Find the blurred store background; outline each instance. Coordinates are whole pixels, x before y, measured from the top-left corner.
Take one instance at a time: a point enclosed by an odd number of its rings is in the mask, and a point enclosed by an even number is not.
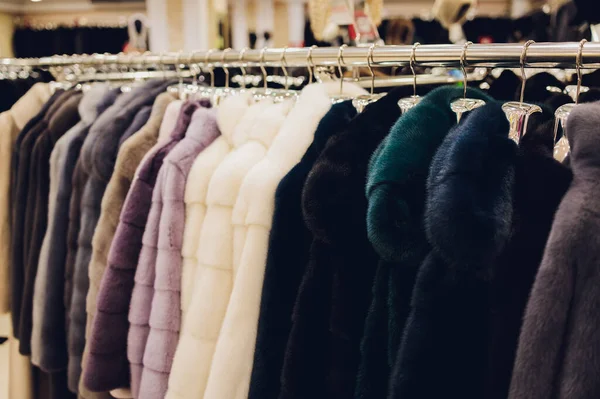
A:
[[[357,2],[341,0],[166,0],[128,1],[106,0],[1,0],[0,5],[0,57],[27,57],[61,54],[149,50],[157,52],[211,48],[322,45],[356,42],[358,31],[359,41],[370,42],[381,39],[387,44],[460,42],[466,40],[483,43],[496,42],[519,42],[529,39],[540,41],[595,40],[594,24],[600,22],[598,7],[591,0],[374,0]]]

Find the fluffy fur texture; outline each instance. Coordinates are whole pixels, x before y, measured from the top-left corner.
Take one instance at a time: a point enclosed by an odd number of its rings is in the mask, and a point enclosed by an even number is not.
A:
[[[302,194],[302,209],[305,222],[313,237],[309,255],[309,261],[303,275],[292,314],[293,324],[289,335],[282,374],[280,398],[325,397],[347,398],[352,396],[363,319],[368,305],[368,295],[375,256],[366,237],[364,223],[367,206],[363,190],[368,159],[401,113],[397,103],[402,94],[397,89],[369,106],[346,126],[331,137],[308,175]],[[299,383],[305,379],[311,380],[311,384]],[[343,280],[345,286],[338,285]]]
[[[268,241],[273,217],[276,188],[281,180],[302,157],[312,142],[319,122],[331,107],[330,93],[337,93],[340,88],[333,84],[326,85],[311,85],[304,88],[293,108],[286,117],[264,159],[254,166],[245,178],[236,201],[232,217],[235,231],[234,246],[234,274],[233,287],[217,343],[204,398],[246,398],[248,394],[260,306],[260,300],[268,247]],[[345,89],[348,94],[358,95],[364,90],[349,84]]]
[[[598,131],[600,103],[581,104],[573,110],[568,120],[568,137],[571,148],[570,163],[573,173],[573,181],[559,206],[525,313],[510,389],[510,398],[591,398],[600,396],[600,385],[597,375],[597,365],[600,360],[600,345],[595,327],[598,323],[598,309],[600,305],[598,263],[600,243],[598,237],[599,211],[596,199],[600,191],[599,179],[600,163],[598,159]]]
[[[137,113],[144,107],[153,103],[156,96],[164,90],[167,83],[151,81],[129,93],[122,94],[111,107],[101,114],[92,126],[82,147],[80,159],[82,168],[89,176],[85,185],[81,201],[81,226],[78,239],[78,247],[74,270],[74,283],[70,311],[70,323],[68,336],[69,358],[69,383],[71,388],[78,386],[82,396],[88,398],[91,394],[85,391],[83,385],[79,386],[82,357],[85,344],[85,331],[87,319],[85,302],[89,285],[88,268],[91,257],[92,247],[92,237],[100,215],[102,198],[113,170],[118,150],[119,139],[124,135],[130,135],[132,130],[137,131],[141,126],[130,129]]]
[[[196,256],[198,260],[192,281],[195,280],[190,307],[183,325],[181,344],[176,355],[178,364],[188,360],[190,355],[195,357],[192,370],[196,372],[195,381],[189,385],[182,385],[194,395],[200,394],[204,392],[216,341],[229,297],[234,266],[234,229],[231,216],[238,192],[244,178],[253,165],[263,158],[289,108],[289,103],[275,105],[269,100],[250,105],[250,98],[246,96],[238,98],[232,97],[219,109],[218,120],[221,129],[231,131],[231,151],[226,155],[212,174],[206,193],[206,210],[197,246]],[[169,395],[179,395],[172,382],[179,383],[178,378],[187,377],[189,373],[186,369],[186,374],[175,375],[169,384]],[[230,119],[230,109],[239,109],[241,117],[234,126]],[[184,353],[192,345],[202,347],[197,352]],[[174,365],[173,373],[180,369]]]
[[[51,97],[48,103],[48,107],[43,117],[29,130],[19,135],[14,148],[14,160],[12,173],[13,177],[11,186],[12,214],[11,228],[12,232],[11,253],[11,312],[13,323],[13,330],[16,337],[20,338],[20,328],[22,312],[22,302],[26,277],[26,266],[29,237],[30,232],[25,227],[25,221],[28,197],[30,168],[35,141],[47,126],[49,119],[68,97],[62,91]]]
[[[236,126],[247,110],[249,98],[243,96],[229,97],[219,108],[217,120],[221,134],[211,145],[197,156],[189,173],[185,191],[186,216],[182,250],[183,261],[182,268],[181,306],[182,312],[181,318],[182,324],[179,331],[183,331],[183,324],[186,319],[194,288],[196,271],[198,262],[198,249],[200,241],[200,237],[206,214],[207,206],[207,193],[211,179],[216,169],[232,149],[233,135]]]
[[[33,300],[35,280],[43,238],[47,229],[50,183],[49,163],[52,149],[58,139],[79,121],[78,105],[82,97],[82,93],[72,92],[67,92],[63,97],[69,96],[48,120],[48,125],[36,139],[31,156],[28,193],[25,217],[25,233],[22,247],[25,251],[25,261],[26,275],[21,307],[20,342],[20,351],[24,354],[31,355],[31,342],[33,311]]]
[[[189,124],[193,113],[200,104],[193,102],[183,106],[170,139],[155,147],[148,153],[136,171],[135,176],[122,208],[119,221],[108,255],[108,266],[103,275],[97,299],[97,307],[90,336],[89,351],[89,359],[86,365],[85,385],[93,389],[105,390],[130,386],[129,367],[127,356],[128,313],[134,282],[134,276],[142,244],[142,239],[151,204],[152,193],[159,171],[164,159],[171,149],[182,139]]]
[[[319,123],[312,143],[302,158],[279,183],[275,195],[275,204],[272,228],[270,234],[264,280],[262,289],[260,310],[249,394],[248,399],[276,399],[280,390],[280,377],[287,341],[292,325],[291,316],[296,296],[308,259],[312,235],[304,223],[301,204],[301,196],[305,181],[317,158],[332,135],[345,128],[356,114],[356,110],[350,101],[332,105],[330,110]]]
[[[12,149],[20,131],[28,131],[32,125],[41,119],[41,115],[38,114],[50,96],[50,90],[48,85],[43,83],[36,83],[23,97],[16,102],[10,110],[0,114],[0,198],[3,198],[0,202],[0,314],[10,311],[10,280],[9,275],[11,230],[10,225],[10,204]]]
[[[146,124],[136,133],[124,142],[120,148],[116,160],[115,167],[102,201],[100,217],[93,236],[92,245],[92,256],[89,266],[89,275],[90,283],[86,303],[87,318],[86,337],[88,341],[91,333],[93,319],[96,313],[97,297],[101,280],[107,265],[108,252],[118,223],[122,207],[134,177],[135,171],[144,156],[157,141],[160,127],[167,107],[175,98],[169,93],[163,93],[157,97],[152,107],[152,111]],[[84,383],[90,378],[86,372],[88,359],[89,343],[87,340],[84,355],[83,366]]]
[[[181,321],[181,277],[182,261],[181,252],[184,229],[185,211],[184,195],[186,182],[189,171],[197,155],[215,140],[220,133],[217,126],[215,109],[200,108],[195,112],[185,137],[167,156],[160,171],[154,193],[158,192],[162,206],[158,236],[153,289],[149,323],[150,329],[144,353],[142,377],[137,397],[147,399],[163,399],[167,393],[168,380],[178,340]]]
[[[71,178],[82,143],[89,128],[97,116],[97,107],[108,90],[108,86],[99,84],[84,95],[79,105],[80,121],[57,141],[50,158],[50,188],[48,226],[43,241],[35,283],[33,317],[33,327],[31,343],[32,355],[32,362],[45,371],[55,371],[67,369],[67,360],[65,310],[63,301],[64,289],[64,270],[66,258],[66,238],[68,226],[68,214],[71,189]]]
[[[391,380],[389,398],[414,397],[431,398],[445,396],[476,399],[484,397],[486,346],[488,335],[487,320],[489,305],[488,294],[494,263],[509,240],[513,218],[513,188],[517,146],[507,137],[508,123],[501,109],[501,103],[489,102],[485,106],[472,112],[460,125],[452,130],[441,145],[432,163],[428,181],[425,220],[425,231],[432,250],[419,270],[413,293],[411,308]],[[436,379],[436,384],[431,383],[432,374]]]
[[[67,179],[71,179],[71,184],[66,242],[66,256],[64,276],[64,294],[63,301],[65,308],[65,329],[68,337],[68,332],[70,324],[70,308],[74,284],[73,278],[75,263],[78,247],[78,237],[80,229],[81,203],[81,199],[85,185],[89,176],[82,168],[80,156],[83,143],[89,132],[89,128],[82,133],[81,141],[78,145],[79,148],[73,148],[76,151],[74,168],[71,176],[66,176]],[[100,115],[112,105],[120,93],[119,89],[112,89],[103,97],[100,103],[97,107],[97,114]],[[69,386],[75,392],[77,392],[77,385]]]
[[[391,368],[394,362],[409,308],[411,294],[417,270],[428,249],[422,226],[422,218],[425,199],[425,183],[430,162],[436,150],[449,130],[456,122],[456,116],[451,110],[449,104],[455,99],[464,95],[457,89],[446,87],[432,91],[414,108],[401,117],[371,158],[366,187],[368,201],[367,228],[369,239],[380,259],[375,272],[370,308],[367,315],[361,346],[361,360],[355,394],[355,398],[385,397]],[[466,97],[491,100],[478,91],[469,89]]]
[[[11,188],[15,189],[11,184],[11,165],[14,160],[12,152],[15,143],[20,132],[28,131],[43,118],[46,108],[45,104],[50,97],[50,89],[47,84],[37,83],[7,111],[0,114],[0,314],[10,311],[10,279],[11,207]],[[32,397],[30,368],[29,359],[20,355],[18,351],[18,342],[10,332],[8,338],[9,353],[8,358],[10,369],[8,380],[8,387],[9,397],[28,399]]]
[[[572,179],[572,174],[568,167],[553,159],[554,135],[554,113],[549,113],[531,115],[527,134],[520,140],[519,153],[515,167],[515,176],[513,210],[513,222],[509,242],[495,265],[490,295],[490,335],[488,341],[488,354],[485,384],[485,398],[507,399],[521,324],[525,308],[544,250],[558,206],[569,186]]]

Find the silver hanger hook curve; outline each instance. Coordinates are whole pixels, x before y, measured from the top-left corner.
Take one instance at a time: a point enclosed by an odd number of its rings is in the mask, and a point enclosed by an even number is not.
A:
[[[317,47],[316,45],[312,45],[308,50],[307,57],[307,62],[309,77],[309,79],[308,84],[313,83],[314,75],[314,69],[315,67],[314,62],[312,56],[313,49]]]
[[[373,95],[374,93],[375,77],[374,72],[372,67],[373,59],[373,51],[376,46],[376,44],[372,44],[369,48],[367,59],[367,64],[371,77],[371,85],[370,94]]]
[[[286,53],[288,48],[286,45],[285,47],[283,47],[282,53],[280,61],[282,70],[284,74],[285,80],[285,85],[284,83],[285,90],[288,90],[289,86],[288,79],[289,77],[288,72],[286,67],[287,67]]]
[[[417,77],[414,66],[415,66],[416,62],[416,50],[419,45],[420,47],[420,42],[416,42],[413,46],[411,51],[410,64],[409,64],[411,71],[413,75],[413,96],[417,97]]]
[[[532,44],[536,42],[532,40],[528,40],[523,46],[522,52],[520,58],[520,64],[522,84],[521,88],[520,99],[520,103],[523,103],[524,99],[525,85],[526,85],[527,77],[525,71],[525,66],[528,47]]]
[[[349,47],[345,44],[343,44],[339,47],[338,51],[337,62],[338,69],[340,76],[340,93],[338,94],[342,95],[343,89],[343,80],[344,82],[343,76],[343,72],[342,68],[344,63],[343,58],[343,50],[347,47]]]
[[[582,60],[583,56],[583,50],[584,46],[587,42],[587,39],[582,39],[579,44],[579,48],[576,59],[577,84],[576,95],[575,103],[578,104],[582,83],[582,73],[581,69],[583,68]]]
[[[240,64],[240,69],[242,73],[242,86],[244,90],[246,87],[246,71],[244,59],[245,53],[248,51],[249,47],[245,47],[240,50],[240,52],[238,60]]]
[[[468,47],[473,44],[471,41],[467,41],[463,46],[463,50],[461,55],[460,64],[461,70],[463,77],[463,98],[465,98],[466,100],[467,86],[467,76],[466,71],[467,53]]]
[[[261,50],[260,55],[260,62],[259,66],[263,75],[263,87],[266,91],[268,87],[267,84],[267,72],[265,66],[265,54],[267,50],[267,47],[263,47]]]
[[[232,50],[231,48],[227,48],[222,51],[221,60],[221,67],[223,70],[226,76],[225,77],[225,88],[228,89],[229,87],[229,70],[225,62],[225,60],[226,54]]]

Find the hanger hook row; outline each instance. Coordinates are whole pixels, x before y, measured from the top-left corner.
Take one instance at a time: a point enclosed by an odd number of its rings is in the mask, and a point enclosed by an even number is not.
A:
[[[375,77],[374,72],[372,68],[373,58],[373,54],[374,48],[377,46],[374,42],[369,48],[367,59],[367,64],[371,77],[371,85],[370,94],[373,95],[374,93]]]
[[[581,70],[583,67],[582,61],[583,57],[583,49],[588,40],[584,39],[579,42],[579,47],[576,59],[577,86],[576,91],[576,96],[575,103],[578,104],[582,83],[582,72]]]
[[[416,50],[419,45],[420,47],[420,42],[416,42],[413,46],[411,51],[411,55],[409,64],[411,71],[413,75],[413,96],[416,97],[417,95],[416,88],[417,90],[417,77],[414,66],[415,66],[416,62]]]
[[[464,45],[460,60],[460,64],[461,70],[463,77],[463,98],[467,99],[466,98],[467,88],[467,75],[466,71],[467,53],[468,47],[473,44],[471,41],[467,41]]]
[[[525,87],[527,79],[526,73],[525,72],[525,68],[527,53],[527,51],[530,45],[535,43],[535,41],[533,40],[528,40],[528,41],[524,43],[522,51],[520,58],[520,64],[522,84],[521,88],[520,99],[520,103],[523,103],[524,99]]]

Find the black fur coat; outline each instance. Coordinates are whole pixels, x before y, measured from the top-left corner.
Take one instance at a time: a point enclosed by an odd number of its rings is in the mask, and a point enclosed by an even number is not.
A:
[[[367,238],[365,221],[367,206],[364,189],[368,161],[372,153],[386,135],[401,113],[397,101],[406,94],[396,89],[376,102],[367,106],[363,112],[354,118],[348,127],[331,138],[308,176],[303,193],[303,214],[307,225],[314,237],[310,251],[310,258],[301,283],[292,317],[293,324],[287,346],[282,377],[280,399],[352,398],[360,353],[359,349],[364,320],[370,299],[372,281],[377,261],[377,257]]]
[[[436,155],[430,171],[425,219],[425,227],[432,250],[420,269],[413,295],[410,315],[392,379],[390,397],[430,398],[455,397],[478,399],[485,398],[506,398],[523,311],[542,255],[556,209],[571,180],[570,171],[552,158],[553,136],[553,119],[551,114],[537,115],[530,120],[530,128],[518,147],[507,138],[508,126],[500,103],[493,102],[474,112],[448,136]],[[437,383],[431,385],[432,374]]]
[[[383,398],[387,395],[390,369],[394,362],[410,306],[410,299],[418,267],[430,249],[423,230],[422,223],[427,175],[432,158],[448,132],[456,123],[456,116],[450,108],[451,102],[464,94],[459,88],[443,87],[428,94],[418,105],[402,116],[371,158],[366,189],[369,205],[367,218],[368,236],[380,258],[375,279],[372,298],[361,346],[361,361],[355,395],[357,399]],[[480,91],[469,89],[466,96],[491,100]]]
[[[391,380],[389,398],[433,399],[442,397],[468,399],[483,399],[485,374],[487,323],[489,304],[488,296],[494,263],[508,242],[513,218],[512,194],[517,147],[507,136],[508,124],[499,103],[494,102],[472,112],[460,125],[452,130],[441,145],[432,163],[427,184],[427,197],[424,222],[427,239],[432,249],[419,270],[412,297],[411,308]]]

